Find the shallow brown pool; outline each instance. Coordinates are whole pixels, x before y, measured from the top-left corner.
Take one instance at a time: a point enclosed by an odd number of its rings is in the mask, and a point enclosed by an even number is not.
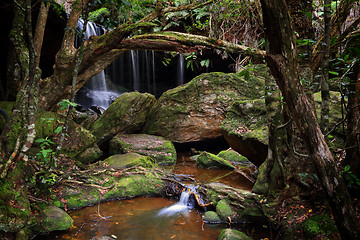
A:
[[[269,228],[232,225],[204,224],[202,220],[203,212],[197,209],[186,208],[179,211],[175,210],[169,214],[158,214],[168,207],[175,207],[176,201],[163,198],[147,198],[143,197],[130,200],[115,201],[103,203],[90,207],[79,210],[70,211],[69,214],[74,220],[73,227],[66,231],[54,232],[48,235],[38,236],[36,240],[49,239],[70,239],[87,240],[99,237],[110,237],[104,239],[139,240],[147,239],[160,240],[168,239],[187,240],[207,240],[216,239],[224,228],[232,227],[244,232],[256,239],[271,238]],[[189,159],[190,155],[186,153],[179,153],[178,162],[176,166],[171,168],[174,173],[192,175],[199,182],[208,182],[212,181],[221,182],[235,187],[250,190],[252,185],[243,176],[228,170],[210,169],[201,169],[196,167],[194,160]]]

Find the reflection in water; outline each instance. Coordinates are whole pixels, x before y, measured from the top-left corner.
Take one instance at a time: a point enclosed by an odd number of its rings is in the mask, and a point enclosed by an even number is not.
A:
[[[184,239],[188,240],[193,239],[203,240],[208,239],[216,239],[222,229],[217,226],[207,225],[203,225],[201,213],[194,209],[187,208],[183,211],[168,211],[172,214],[160,214],[164,207],[171,206],[165,209],[170,210],[177,202],[162,198],[138,198],[133,200],[118,201],[103,203],[99,205],[74,211],[70,214],[74,220],[74,227],[69,230],[48,235],[40,236],[36,239],[90,239],[97,237],[105,236],[116,239],[133,240],[152,239],[156,240],[171,239]]]
[[[107,202],[95,206],[69,212],[74,221],[73,227],[66,231],[52,233],[49,235],[38,236],[35,240],[50,239],[57,239],[61,240],[68,239],[86,240],[95,239],[104,239],[139,240],[147,239],[160,240],[168,239],[187,240],[206,240],[217,239],[222,229],[230,226],[228,225],[212,224],[204,224],[202,220],[203,213],[187,205],[190,192],[184,191],[179,202],[163,198],[139,198],[128,200]],[[251,189],[251,184],[242,176],[227,170],[211,169],[203,169],[195,167],[195,161],[190,159],[188,154],[179,154],[177,165],[171,170],[175,173],[192,175],[196,178],[198,182],[208,182],[214,180],[236,187],[246,189]],[[262,232],[257,229],[254,235],[253,228],[247,229],[241,227],[241,230],[250,235],[255,239],[262,239],[269,236],[269,232]]]

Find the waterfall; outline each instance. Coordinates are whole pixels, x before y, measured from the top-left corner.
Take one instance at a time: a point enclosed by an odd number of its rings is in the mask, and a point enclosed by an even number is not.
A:
[[[156,97],[156,85],[155,70],[155,52],[153,51],[151,51],[152,57],[152,63],[153,79],[153,93]]]
[[[137,50],[131,50],[130,52],[132,65],[133,81],[133,89],[137,91],[141,90],[140,89],[140,85],[139,62],[139,51]]]
[[[187,188],[182,191],[179,201],[175,204],[169,207],[163,209],[159,211],[158,216],[171,216],[176,214],[187,213],[187,211],[189,208],[189,199],[194,190],[193,188]]]
[[[184,56],[181,54],[179,54],[178,66],[177,73],[178,71],[177,76],[177,85],[181,85],[184,84]]]
[[[119,93],[113,91],[109,91],[106,80],[105,72],[104,70],[99,73],[91,78],[79,92],[76,98],[76,102],[86,108],[93,106],[99,106],[105,109],[109,107],[109,106],[119,95]],[[99,26],[92,22],[88,22],[87,25],[85,35],[85,41],[91,36],[99,36],[105,33],[106,31],[104,28]],[[84,19],[79,19],[78,24],[78,29],[83,29],[84,23]],[[80,45],[78,39],[74,45]]]

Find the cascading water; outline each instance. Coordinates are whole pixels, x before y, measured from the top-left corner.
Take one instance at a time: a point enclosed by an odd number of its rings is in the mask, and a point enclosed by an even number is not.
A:
[[[131,57],[132,66],[133,80],[133,89],[137,91],[141,90],[140,89],[140,83],[139,58],[139,51],[137,50],[132,50],[130,51]]]
[[[88,108],[92,106],[99,106],[105,109],[109,107],[109,106],[120,94],[114,91],[109,91],[107,86],[107,82],[104,70],[99,73],[91,78],[84,86],[79,92],[76,98],[76,102],[83,106],[84,108]],[[105,33],[107,31],[102,27],[100,27],[94,23],[88,21],[85,34],[85,41],[91,36],[99,36]],[[79,19],[78,24],[78,29],[83,29],[84,23],[84,19]]]
[[[153,94],[156,95],[156,86],[155,82],[156,84],[155,79],[156,79],[155,76],[155,52],[153,51],[151,51],[152,60],[151,62],[153,77]]]
[[[181,54],[179,54],[178,66],[177,83],[179,85],[185,84],[184,83],[184,71],[185,73],[184,64],[184,56]]]
[[[159,211],[158,216],[165,216],[167,217],[172,216],[176,214],[186,214],[189,209],[189,203],[190,195],[196,191],[194,187],[190,186],[188,186],[189,188],[183,190],[180,197],[179,201],[175,204],[169,207],[163,209]]]

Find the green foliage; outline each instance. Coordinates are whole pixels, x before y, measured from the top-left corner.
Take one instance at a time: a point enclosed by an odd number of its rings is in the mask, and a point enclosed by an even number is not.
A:
[[[349,187],[360,187],[360,178],[357,176],[351,171],[351,167],[348,165],[346,165],[342,171],[344,177]]]
[[[72,102],[68,99],[65,99],[61,100],[58,104],[57,102],[58,107],[59,105],[62,111],[63,110],[69,108],[70,106],[72,107],[76,107],[77,105],[76,103]]]
[[[197,56],[195,52],[192,52],[190,53],[185,56],[186,64],[186,68],[190,68],[193,72],[195,69],[195,61],[197,58]]]
[[[88,20],[92,22],[99,22],[97,21],[104,22],[105,20],[105,18],[110,16],[110,12],[107,8],[103,7],[95,11],[89,13],[89,15]]]
[[[50,137],[45,137],[47,138],[41,138],[36,140],[35,142],[40,144],[40,151],[35,155],[37,156],[37,160],[43,165],[49,165],[54,155],[54,152],[52,148],[51,148],[55,143],[48,138]]]
[[[45,3],[46,4],[50,4],[51,8],[55,11],[60,18],[63,18],[64,12],[65,14],[65,9],[63,5],[59,5],[55,0],[43,0],[41,1]]]

